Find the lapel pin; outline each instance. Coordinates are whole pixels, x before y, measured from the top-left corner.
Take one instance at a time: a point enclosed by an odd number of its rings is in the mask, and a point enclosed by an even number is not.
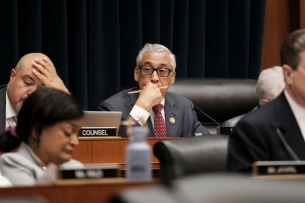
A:
[[[172,116],[170,119],[170,123],[175,123],[175,120]]]

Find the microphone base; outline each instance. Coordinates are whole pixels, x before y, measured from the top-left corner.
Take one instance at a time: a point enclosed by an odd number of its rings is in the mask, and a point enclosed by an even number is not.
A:
[[[218,126],[217,129],[217,134],[226,135],[230,135],[234,128],[235,127],[224,127]]]
[[[216,125],[212,124],[203,124],[203,125],[210,133],[211,134],[215,134],[216,136],[217,132],[217,129],[218,125],[214,124]]]

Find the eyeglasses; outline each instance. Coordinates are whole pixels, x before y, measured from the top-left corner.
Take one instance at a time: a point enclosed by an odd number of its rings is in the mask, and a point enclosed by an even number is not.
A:
[[[138,69],[139,67],[141,73],[143,74],[141,75],[151,75],[155,70],[157,74],[160,77],[168,77],[170,72],[172,72],[172,70],[167,68],[157,68],[157,69],[152,67],[148,65],[144,65],[142,66],[138,66]]]

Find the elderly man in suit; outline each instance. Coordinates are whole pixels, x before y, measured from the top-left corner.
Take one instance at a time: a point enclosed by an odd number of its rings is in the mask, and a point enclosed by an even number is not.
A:
[[[155,137],[165,137],[178,136],[179,137],[209,134],[206,128],[197,120],[197,116],[193,108],[193,103],[189,100],[185,98],[167,91],[170,85],[174,83],[176,74],[175,69],[176,65],[175,56],[164,46],[157,44],[146,44],[139,53],[136,60],[137,64],[134,70],[134,78],[138,83],[138,87],[124,90],[100,103],[99,109],[103,111],[122,111],[122,120],[127,120],[131,115],[137,123],[143,126],[147,123],[150,129],[150,136]],[[136,90],[140,90],[143,92],[137,93],[129,93]],[[156,107],[160,107],[159,111]]]
[[[283,72],[282,67],[280,66],[273,66],[275,67],[268,68],[262,71],[259,76],[256,86],[256,90],[258,97],[259,102],[259,106],[262,106],[266,104],[278,96],[282,92],[285,87]],[[224,122],[222,125],[224,127],[234,127],[236,124],[244,115],[240,115]],[[255,106],[254,110],[258,108],[256,107]]]
[[[38,88],[46,86],[59,89],[65,92],[70,93],[66,87],[63,82],[57,74],[54,66],[51,60],[45,55],[41,53],[31,53],[22,57],[19,61],[15,68],[11,69],[10,78],[8,84],[2,85],[0,87],[0,131],[4,131],[5,127],[12,126],[16,126],[16,117],[23,103],[27,96],[33,92]]]
[[[276,131],[280,130],[288,144],[300,160],[305,160],[305,143],[304,139],[305,135],[305,30],[297,30],[290,34],[281,47],[281,60],[285,82],[285,90],[275,99],[258,109],[245,116],[238,122],[230,136],[229,141],[227,164],[227,171],[236,172],[251,173],[252,162],[259,161],[295,160],[295,156],[287,150]]]

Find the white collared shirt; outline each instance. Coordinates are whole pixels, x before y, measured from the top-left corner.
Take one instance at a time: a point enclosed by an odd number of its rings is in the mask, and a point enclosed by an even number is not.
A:
[[[148,111],[147,111],[143,109],[138,106],[134,105],[134,106],[131,111],[130,114],[141,126],[144,126],[149,116],[151,117],[152,124],[154,127],[154,112],[151,107]],[[161,113],[163,117],[164,121],[165,119],[165,113],[164,109],[165,99],[164,97],[163,100],[161,100],[160,104],[164,105],[163,106]]]
[[[10,126],[14,126],[12,127],[16,126],[16,122],[11,118],[16,116],[16,114],[12,107],[8,97],[7,92],[6,93],[6,127]]]
[[[295,117],[302,134],[305,141],[305,108],[301,106],[292,99],[292,98],[286,90],[285,89],[284,93],[290,106]]]
[[[12,185],[10,181],[5,177],[1,175],[1,170],[0,172],[0,187],[11,187]]]

